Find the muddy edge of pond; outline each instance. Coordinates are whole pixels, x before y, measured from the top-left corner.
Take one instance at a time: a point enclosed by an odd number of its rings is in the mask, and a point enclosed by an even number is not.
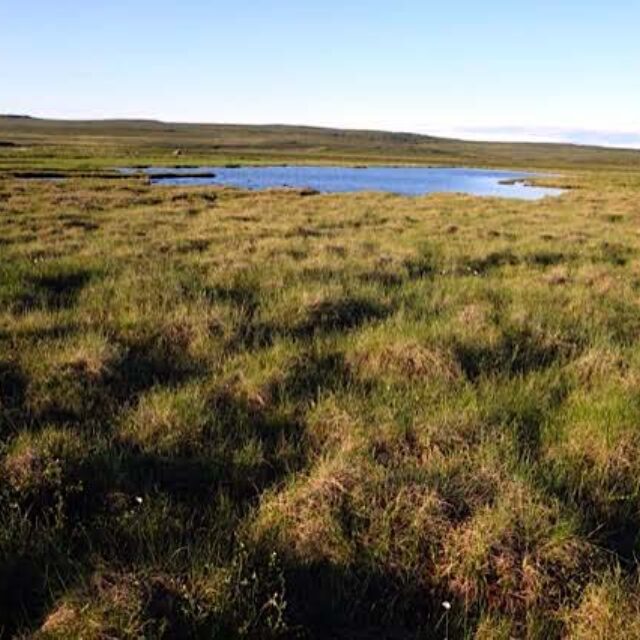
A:
[[[7,174],[16,179],[33,180],[42,179],[47,180],[70,179],[96,179],[119,180],[143,179],[148,180],[182,178],[204,178],[211,179],[216,177],[216,174],[212,172],[165,172],[154,174],[150,174],[134,172],[130,173],[90,172],[70,172],[48,171],[20,171]]]
[[[129,179],[137,177],[136,174],[127,175],[105,172],[74,172],[52,171],[20,171],[18,172],[11,172],[7,175],[17,179],[33,180],[38,179],[69,179],[73,178],[96,179],[111,179],[115,180],[122,179]]]

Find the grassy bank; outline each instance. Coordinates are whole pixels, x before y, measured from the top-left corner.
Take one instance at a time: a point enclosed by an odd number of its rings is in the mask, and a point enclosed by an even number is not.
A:
[[[147,147],[113,136],[100,157],[97,146],[59,138],[0,148],[4,173],[0,180],[0,617],[0,636],[47,638],[327,638],[640,638],[640,430],[640,301],[640,176],[614,152],[604,168],[571,169],[561,177],[572,189],[559,199],[529,202],[442,195],[414,198],[372,194],[302,196],[294,192],[249,193],[225,188],[153,188],[140,179],[72,178],[58,182],[14,179],[10,169],[106,167],[114,159],[147,157]],[[204,150],[206,156],[244,158],[243,154]],[[26,143],[16,128],[0,138]],[[159,155],[169,161],[174,140]]]

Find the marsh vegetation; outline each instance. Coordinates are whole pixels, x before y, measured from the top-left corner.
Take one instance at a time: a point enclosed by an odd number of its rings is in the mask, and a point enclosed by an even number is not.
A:
[[[534,203],[448,194],[411,198],[386,194],[301,195],[294,192],[250,192],[218,187],[155,187],[138,178],[69,177],[60,182],[0,178],[0,636],[40,638],[382,638],[461,638],[640,638],[640,400],[640,172],[609,170],[563,172],[564,196]],[[5,169],[19,163],[20,152],[9,146],[0,151]]]

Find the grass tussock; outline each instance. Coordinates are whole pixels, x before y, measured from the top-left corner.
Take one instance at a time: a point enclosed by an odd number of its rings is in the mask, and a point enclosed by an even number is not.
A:
[[[613,640],[640,637],[640,595],[637,584],[632,580],[626,579],[618,573],[604,576],[599,580],[589,585],[585,590],[580,604],[577,609],[568,615],[568,637],[577,640],[594,640],[608,638]]]

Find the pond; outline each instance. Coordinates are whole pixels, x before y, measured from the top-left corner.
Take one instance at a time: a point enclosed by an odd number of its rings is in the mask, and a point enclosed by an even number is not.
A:
[[[273,188],[308,188],[324,193],[340,193],[364,191],[387,192],[413,196],[441,192],[452,192],[476,195],[535,200],[548,196],[557,196],[563,193],[562,189],[528,186],[526,181],[538,175],[533,173],[463,168],[383,167],[278,166],[243,166],[239,167],[198,167],[178,168],[154,167],[141,170],[151,177],[151,183],[165,185],[223,185],[254,190]],[[127,173],[135,173],[135,169],[122,169]]]

